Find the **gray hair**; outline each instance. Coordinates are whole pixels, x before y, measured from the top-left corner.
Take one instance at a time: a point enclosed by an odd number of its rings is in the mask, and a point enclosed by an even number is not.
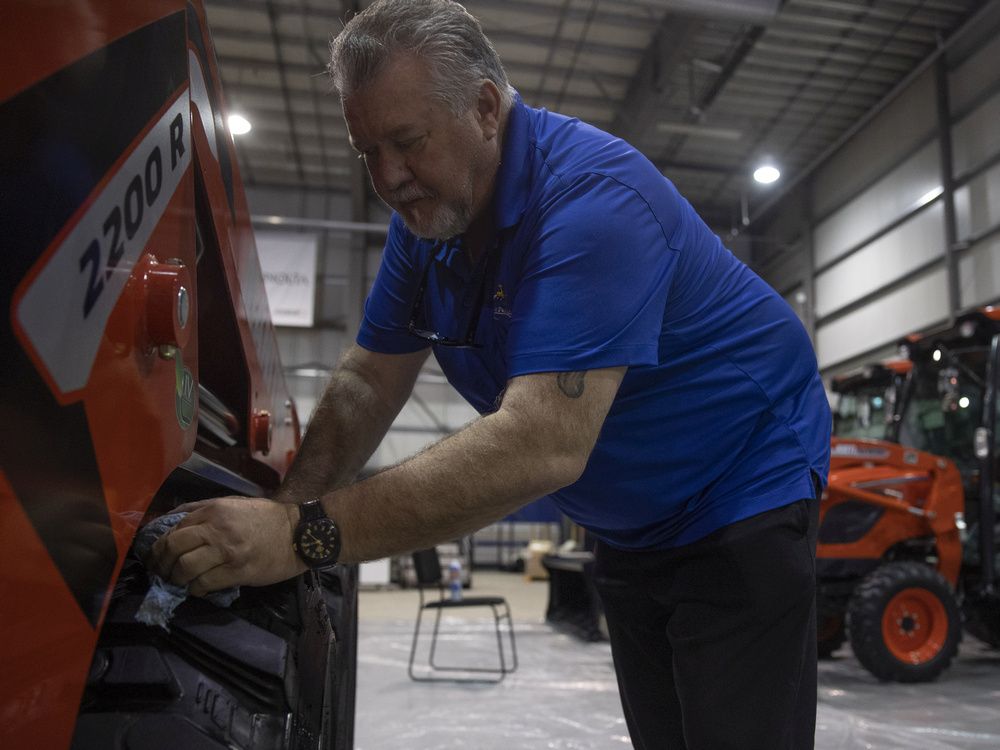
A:
[[[503,109],[507,111],[513,102],[514,93],[496,50],[483,32],[479,22],[460,4],[451,0],[376,0],[372,5],[346,22],[344,29],[333,39],[330,46],[331,58],[328,68],[333,84],[343,99],[374,80],[392,57],[398,52],[411,53],[428,62],[432,77],[432,94],[455,114],[462,114],[471,106],[484,79],[492,81],[499,90]]]

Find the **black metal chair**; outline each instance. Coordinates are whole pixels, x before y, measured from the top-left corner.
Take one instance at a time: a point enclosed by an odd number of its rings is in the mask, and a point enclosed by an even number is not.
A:
[[[513,625],[509,605],[502,596],[484,596],[464,597],[459,600],[448,599],[439,557],[436,548],[414,552],[413,558],[420,601],[408,668],[410,678],[417,681],[500,682],[507,674],[517,670],[517,656]],[[435,657],[442,611],[470,607],[489,607],[493,613],[498,651],[498,667],[466,666],[441,666],[435,662]],[[415,672],[414,667],[423,614],[427,610],[435,610],[435,618],[427,668],[424,675]],[[438,588],[439,599],[425,599],[424,590]],[[509,636],[510,648],[510,664],[504,645],[503,632],[505,628]],[[507,624],[502,627],[503,620]]]

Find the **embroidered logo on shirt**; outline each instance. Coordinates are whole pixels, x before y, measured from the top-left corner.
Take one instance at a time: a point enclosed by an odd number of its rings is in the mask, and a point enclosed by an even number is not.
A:
[[[507,303],[507,297],[502,284],[497,286],[496,290],[493,295],[493,318],[502,317],[511,318],[511,311]]]

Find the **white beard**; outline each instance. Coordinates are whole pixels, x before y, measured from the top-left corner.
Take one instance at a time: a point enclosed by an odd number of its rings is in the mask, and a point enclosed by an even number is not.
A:
[[[445,205],[436,209],[430,216],[411,223],[404,214],[400,214],[409,230],[419,237],[430,240],[445,240],[464,233],[471,222],[471,212],[467,206]]]

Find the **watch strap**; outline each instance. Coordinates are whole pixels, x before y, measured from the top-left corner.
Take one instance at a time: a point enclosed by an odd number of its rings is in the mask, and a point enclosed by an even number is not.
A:
[[[314,499],[300,504],[300,512],[299,523],[321,519],[327,517],[319,499]]]

